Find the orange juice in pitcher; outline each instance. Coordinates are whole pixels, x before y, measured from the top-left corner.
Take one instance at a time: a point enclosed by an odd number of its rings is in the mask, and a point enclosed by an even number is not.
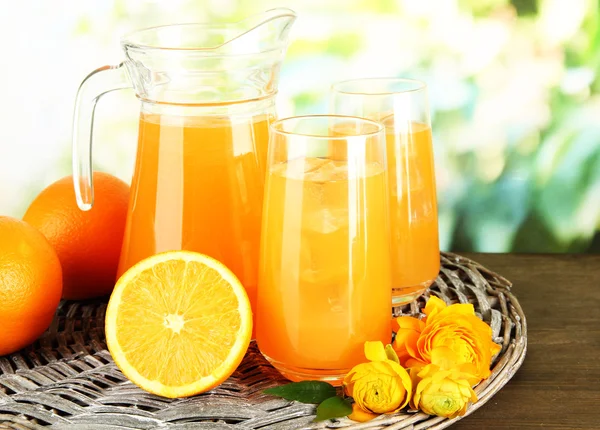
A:
[[[254,303],[258,269],[258,256],[266,155],[268,140],[268,125],[273,115],[263,114],[245,117],[184,117],[141,113],[136,173],[132,185],[132,195],[119,268],[119,275],[139,261],[163,250],[185,249],[204,253],[224,263],[237,275]]]
[[[275,117],[274,103],[280,66],[287,47],[289,30],[296,16],[289,9],[274,9],[235,24],[183,24],[150,28],[133,33],[121,40],[127,59],[118,66],[98,68],[84,80],[78,92],[74,125],[73,160],[76,196],[81,209],[89,210],[93,203],[93,187],[91,173],[91,133],[95,103],[100,96],[113,90],[133,87],[141,103],[138,146],[126,227],[119,268],[119,275],[141,260],[154,254],[172,250],[189,250],[204,253],[222,262],[234,272],[245,287],[254,308],[258,270],[258,255],[269,124]]]

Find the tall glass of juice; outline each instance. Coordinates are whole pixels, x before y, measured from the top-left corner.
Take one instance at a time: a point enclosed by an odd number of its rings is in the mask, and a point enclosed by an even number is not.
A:
[[[436,193],[431,129],[426,85],[420,81],[396,78],[371,78],[346,81],[334,84],[332,90],[332,108],[334,113],[368,118],[383,123],[386,130],[386,137],[390,208],[390,221],[392,240],[392,304],[399,305],[412,301],[424,292],[437,277],[440,266]]]
[[[364,342],[376,340],[389,343],[391,334],[390,317],[391,285],[386,161],[383,126],[376,122],[359,118],[340,116],[314,115],[284,119],[271,124],[268,161],[261,240],[257,310],[257,342],[262,353],[288,379],[296,381],[310,379],[338,383],[353,366],[365,360],[363,349]]]

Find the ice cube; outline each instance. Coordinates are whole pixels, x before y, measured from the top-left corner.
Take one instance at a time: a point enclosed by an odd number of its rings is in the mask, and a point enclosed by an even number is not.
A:
[[[300,158],[292,159],[281,165],[282,171],[286,177],[295,179],[312,181],[317,180],[315,178],[320,178],[322,174],[321,171],[325,172],[329,169],[328,164],[330,164],[330,160],[325,158],[308,158],[302,157]]]
[[[335,161],[333,162],[334,166],[332,174],[332,180],[343,180],[348,179],[349,175],[349,168],[347,162],[343,161]]]
[[[339,285],[337,284],[346,285],[347,283],[347,269],[342,266],[333,267],[329,266],[327,267],[305,267],[300,273],[300,281],[311,284],[318,284],[322,286],[329,285]]]
[[[314,159],[320,161],[317,163],[311,163],[314,167],[306,171],[305,176],[305,180],[313,182],[323,183],[331,180],[335,167],[332,160],[326,159]]]
[[[331,234],[343,228],[348,228],[348,208],[322,208],[322,209],[310,212],[304,216],[303,225],[305,231],[323,234]]]
[[[320,161],[316,162],[311,162],[312,169],[306,171],[305,180],[318,183],[324,183],[334,181],[347,179],[348,175],[348,167],[346,162],[342,161],[327,159],[312,159]]]

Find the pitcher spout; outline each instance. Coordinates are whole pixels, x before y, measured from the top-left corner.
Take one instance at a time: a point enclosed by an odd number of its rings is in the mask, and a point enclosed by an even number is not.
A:
[[[292,26],[296,19],[296,15],[294,11],[286,8],[276,8],[247,18],[237,23],[241,32],[230,40],[217,48],[225,54],[233,52],[243,54],[245,50],[249,54],[263,52],[267,52],[287,49],[289,41],[289,34]]]
[[[144,101],[177,104],[229,103],[270,96],[276,93],[280,66],[289,42],[289,32],[297,16],[294,12],[285,8],[277,8],[250,17],[237,23],[223,24],[183,24],[155,27],[133,33],[123,38],[122,43],[127,59],[125,63],[138,97]]]

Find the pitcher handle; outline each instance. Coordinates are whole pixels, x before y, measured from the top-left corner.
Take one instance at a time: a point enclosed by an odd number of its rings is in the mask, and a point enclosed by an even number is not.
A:
[[[73,124],[72,145],[72,157],[73,181],[77,203],[80,209],[84,211],[90,210],[93,206],[94,198],[92,170],[92,145],[94,114],[97,102],[102,95],[115,90],[126,89],[132,87],[125,65],[122,63],[117,66],[106,66],[96,69],[85,78],[79,87],[76,98]]]

